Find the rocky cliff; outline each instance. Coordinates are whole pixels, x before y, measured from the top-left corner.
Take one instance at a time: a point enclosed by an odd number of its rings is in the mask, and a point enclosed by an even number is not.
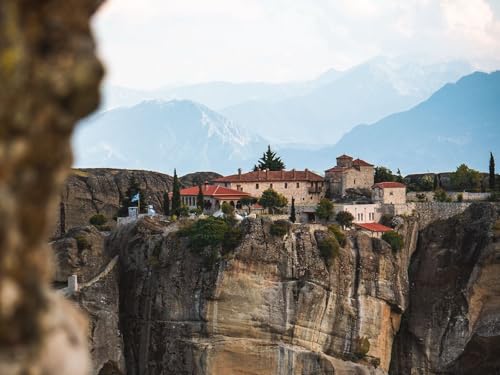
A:
[[[163,192],[172,190],[173,177],[156,172],[137,170],[111,169],[73,169],[66,181],[61,194],[61,198],[58,210],[58,221],[52,237],[56,238],[62,235],[71,228],[88,225],[90,217],[99,213],[105,215],[113,227],[113,219],[116,215],[121,201],[130,185],[131,178],[135,178],[148,201],[159,213],[162,209],[163,199]],[[211,180],[221,175],[211,172],[199,172],[186,175],[180,178],[180,184],[184,187],[191,186],[199,181]]]
[[[411,290],[409,307],[404,316],[401,330],[398,334],[394,348],[391,374],[397,375],[414,374],[422,375],[447,374],[497,374],[500,370],[500,227],[498,207],[487,204],[474,204],[462,214],[449,219],[432,223],[420,233],[417,250],[410,266],[410,276]]]
[[[176,225],[163,226],[148,219],[133,225],[120,228],[109,240],[110,251],[121,256],[120,310],[125,341],[127,369],[129,374],[327,374],[335,373],[385,374],[389,366],[393,339],[399,328],[401,314],[405,310],[408,291],[406,268],[414,243],[410,240],[401,252],[395,254],[385,242],[360,235],[351,237],[331,264],[327,265],[319,253],[317,241],[324,233],[324,226],[295,225],[285,237],[274,237],[269,233],[270,222],[258,219],[243,222],[244,238],[234,252],[211,266],[199,255],[188,249],[185,241],[176,235]],[[416,234],[414,222],[407,227],[411,239]]]
[[[74,229],[52,245],[56,248],[59,281],[76,272],[85,287],[73,297],[90,315],[93,329],[91,333],[95,374],[126,374],[137,375],[198,374],[414,374],[423,375],[452,374],[494,374],[499,370],[500,312],[500,261],[498,208],[490,204],[472,204],[464,213],[431,223],[422,230],[418,217],[400,218],[397,229],[405,238],[405,247],[396,253],[383,241],[350,231],[345,244],[329,263],[322,258],[319,245],[327,234],[326,226],[294,224],[285,236],[271,235],[272,220],[266,219],[247,219],[241,225],[243,236],[235,249],[218,258],[208,258],[188,246],[189,239],[178,234],[186,223],[168,223],[148,218],[118,228],[107,237],[90,227]]]

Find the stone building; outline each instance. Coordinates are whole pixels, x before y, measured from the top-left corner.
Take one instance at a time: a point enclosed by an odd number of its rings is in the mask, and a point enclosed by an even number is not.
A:
[[[406,185],[398,182],[382,182],[373,185],[372,192],[372,201],[376,203],[389,204],[406,204]]]
[[[212,183],[228,188],[247,193],[255,197],[260,197],[264,191],[270,188],[284,195],[290,204],[293,196],[296,206],[307,206],[316,205],[325,194],[325,185],[323,177],[306,169],[302,171],[295,170],[285,171],[255,171],[247,173],[241,173],[240,169],[237,174],[215,179]]]
[[[250,194],[245,192],[232,189],[221,186],[204,184],[202,187],[202,191],[204,199],[204,212],[208,213],[212,213],[220,209],[223,203],[225,202],[236,208],[242,208],[240,200],[245,197],[250,197]],[[197,208],[197,199],[200,187],[196,186],[191,187],[180,190],[181,200],[182,204],[185,204],[189,209],[193,209]]]
[[[351,189],[362,190],[369,191],[374,183],[374,166],[360,159],[353,160],[353,158],[345,154],[337,157],[337,165],[325,171],[325,179],[328,192],[331,197],[337,197],[346,195],[346,190]]]

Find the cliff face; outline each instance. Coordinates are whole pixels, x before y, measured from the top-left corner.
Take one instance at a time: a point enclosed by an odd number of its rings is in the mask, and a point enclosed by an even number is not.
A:
[[[409,309],[405,312],[401,330],[398,334],[393,354],[391,374],[494,374],[500,371],[500,225],[497,208],[488,204],[471,205],[463,214],[444,221],[435,222],[421,232],[416,253],[410,267],[410,276],[411,288]]]
[[[269,235],[269,221],[251,220],[243,222],[245,237],[232,255],[211,267],[198,255],[189,250],[184,240],[175,235],[176,225],[162,226],[146,218],[134,226],[120,228],[109,240],[110,251],[121,254],[120,310],[125,341],[128,374],[328,374],[333,373],[384,374],[389,366],[393,338],[399,328],[401,313],[405,310],[408,290],[405,269],[412,250],[412,241],[397,255],[384,242],[360,235],[351,238],[328,268],[317,249],[317,239],[325,234],[317,226],[297,226],[283,239]],[[417,235],[414,223],[407,228],[410,235]]]
[[[51,244],[55,255],[55,284],[60,288],[65,286],[69,276],[74,275],[78,276],[79,289],[77,293],[69,295],[70,299],[79,305],[86,314],[90,323],[88,333],[90,343],[93,369],[93,375],[120,375],[126,373],[123,346],[123,339],[119,324],[119,287],[118,258],[110,256],[106,250],[105,241],[105,236],[93,226],[74,228],[61,238]],[[68,295],[67,290],[61,289]]]

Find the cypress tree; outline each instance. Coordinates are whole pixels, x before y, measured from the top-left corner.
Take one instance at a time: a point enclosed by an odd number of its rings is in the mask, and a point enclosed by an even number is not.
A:
[[[490,152],[489,171],[489,187],[491,191],[495,190],[495,163],[494,158],[492,152]]]
[[[292,196],[291,205],[290,221],[295,224],[296,220],[296,215],[295,204],[295,200]]]
[[[164,215],[166,216],[170,216],[170,201],[168,192],[164,192],[163,197],[163,207]]]
[[[199,182],[198,187],[199,188],[197,198],[197,207],[201,210],[203,211],[204,205],[204,198],[202,189],[202,185],[201,182]]]
[[[433,184],[433,188],[434,192],[436,190],[440,187],[438,174],[434,174]]]
[[[180,187],[179,181],[177,175],[175,168],[174,170],[173,185],[173,189],[171,209],[172,214],[173,214],[179,217],[180,215],[181,206]]]

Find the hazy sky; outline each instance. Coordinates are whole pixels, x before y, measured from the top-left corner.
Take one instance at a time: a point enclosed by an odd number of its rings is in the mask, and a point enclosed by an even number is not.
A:
[[[345,69],[376,56],[396,56],[428,62],[464,59],[485,70],[500,68],[500,0],[247,0],[108,0],[94,19],[94,27],[99,43],[99,51],[108,68],[108,79],[111,83],[136,88],[149,88],[178,83],[188,83],[218,80],[239,82],[244,81],[267,81],[272,82],[311,79],[330,68]]]

